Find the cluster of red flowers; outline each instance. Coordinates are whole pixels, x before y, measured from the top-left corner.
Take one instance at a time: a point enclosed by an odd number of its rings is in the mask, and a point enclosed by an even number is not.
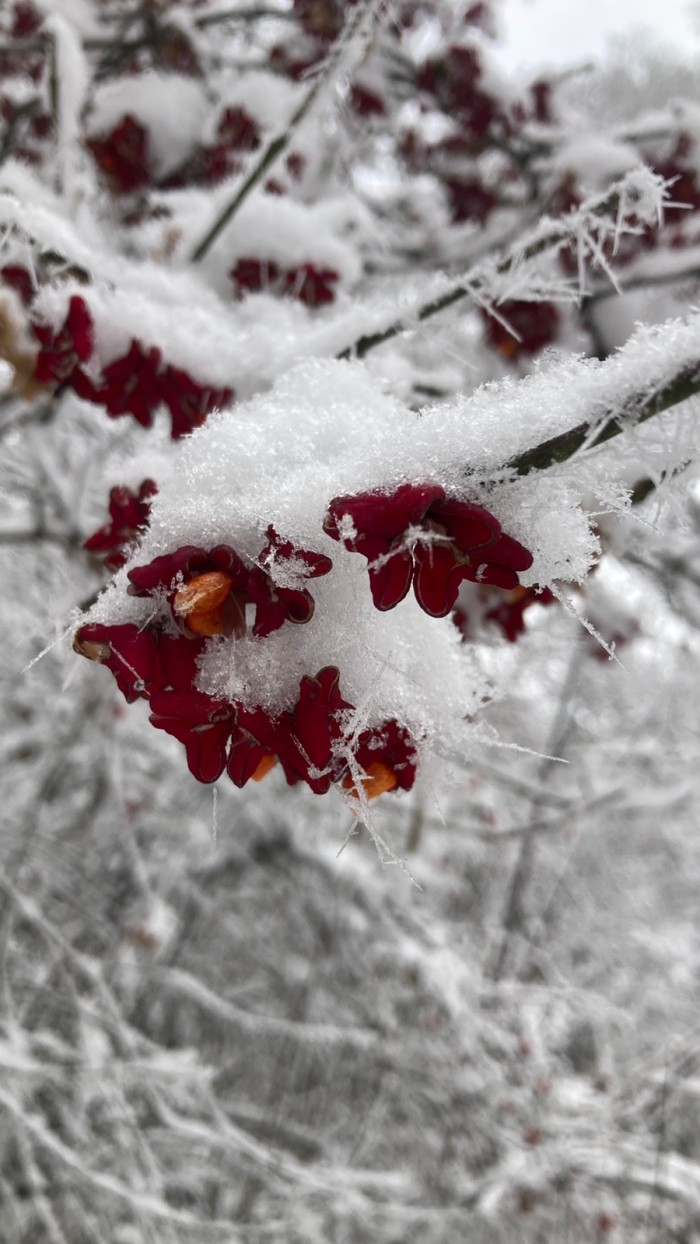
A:
[[[126,354],[114,360],[102,370],[99,380],[95,383],[81,366],[91,358],[94,348],[94,325],[89,308],[82,297],[74,295],[70,300],[67,316],[62,326],[56,330],[37,321],[33,321],[33,329],[40,346],[36,364],[36,377],[41,383],[58,386],[69,385],[81,398],[103,406],[112,418],[130,413],[143,427],[150,427],[156,410],[162,402],[169,408],[172,424],[171,434],[175,440],[202,424],[213,409],[229,404],[233,397],[232,389],[199,384],[185,371],[163,363],[161,351],[156,347],[145,348],[133,338]]]
[[[226,771],[236,786],[243,787],[250,780],[260,780],[279,762],[289,785],[304,781],[315,794],[325,794],[333,783],[370,799],[391,789],[411,789],[416,774],[416,752],[409,733],[393,719],[357,733],[352,729],[353,706],[340,695],[338,669],[325,666],[315,677],[305,676],[300,681],[299,695],[293,709],[273,715],[261,708],[215,698],[193,688],[205,642],[203,637],[170,636],[154,625],[141,629],[131,624],[116,626],[89,624],[80,628],[75,641],[76,652],[109,667],[128,703],[142,697],[150,702],[152,724],[177,738],[185,746],[189,771],[202,783],[214,782]]]
[[[110,489],[109,504],[109,520],[84,541],[83,547],[90,552],[102,555],[105,567],[113,572],[119,569],[128,561],[129,552],[148,522],[151,508],[151,499],[158,491],[156,483],[150,479],[146,479],[140,485],[137,493],[125,486],[117,486]]]
[[[41,83],[46,70],[46,63],[50,42],[42,30],[44,15],[28,0],[21,0],[13,6],[3,23],[0,15],[0,85],[14,78],[22,80],[22,90],[19,96],[12,89],[5,93],[0,89],[0,136],[5,156],[10,149],[15,158],[32,165],[38,164],[44,155],[43,142],[53,129],[51,116],[46,112]],[[30,97],[26,89],[28,82],[36,85],[34,98]]]
[[[110,190],[115,194],[127,194],[146,187],[152,181],[148,155],[148,132],[131,114],[125,114],[109,133],[101,137],[88,140],[87,145],[99,167],[106,177]]]
[[[194,184],[215,184],[236,172],[242,167],[240,157],[255,150],[260,146],[261,136],[258,123],[244,108],[231,106],[225,110],[218,123],[215,143],[201,145],[188,161],[184,168],[169,176],[163,184],[168,189]]]
[[[44,15],[31,4],[30,0],[20,0],[12,8],[5,21],[0,26],[0,36],[2,40],[28,40],[27,45],[18,47],[2,46],[0,53],[0,80],[11,77],[20,77],[29,78],[33,82],[37,82],[41,76],[47,44],[41,37],[41,27],[44,22]]]
[[[242,298],[248,293],[268,292],[279,297],[292,297],[310,307],[316,307],[333,302],[335,298],[335,287],[340,275],[332,269],[320,269],[309,263],[286,269],[281,268],[276,262],[243,257],[230,272],[237,298]]]
[[[177,738],[185,746],[189,770],[201,783],[215,782],[225,770],[236,786],[243,787],[250,780],[261,780],[278,761],[290,786],[303,781],[317,794],[327,793],[332,783],[357,792],[361,786],[368,798],[395,788],[411,789],[416,772],[416,753],[407,731],[393,720],[355,735],[352,730],[353,707],[340,695],[338,669],[326,666],[315,677],[303,676],[294,708],[274,716],[262,709],[215,698],[193,688],[205,639],[171,636],[153,625],[141,630],[133,624],[114,626],[90,623],[79,630],[74,644],[78,653],[109,667],[128,703],[142,697],[150,702],[152,724]]]
[[[473,153],[482,150],[491,131],[496,131],[502,135],[508,134],[512,128],[511,123],[503,111],[501,103],[485,89],[482,82],[483,70],[477,51],[473,46],[454,44],[437,58],[425,61],[417,73],[416,82],[419,90],[431,98],[442,112],[458,121],[462,137],[470,138]]]
[[[261,139],[259,125],[244,108],[232,106],[225,109],[219,120],[214,143],[200,145],[183,166],[160,180],[156,179],[150,154],[148,129],[130,113],[125,114],[111,130],[88,140],[87,144],[111,191],[117,195],[131,194],[152,185],[164,189],[174,189],[189,185],[214,184],[241,169],[240,156],[259,148]]]
[[[188,545],[129,571],[132,595],[152,598],[157,613],[147,626],[88,624],[77,631],[76,651],[109,667],[128,702],[140,697],[150,700],[152,724],[178,738],[186,747],[189,769],[202,782],[216,781],[225,768],[236,786],[263,777],[278,760],[290,785],[304,780],[315,793],[325,793],[333,783],[370,797],[398,788],[411,789],[416,771],[416,751],[408,731],[394,719],[357,733],[352,726],[354,707],[340,696],[338,669],[330,666],[302,679],[295,708],[276,714],[213,697],[194,688],[206,641],[215,636],[244,637],[250,610],[255,612],[252,634],[261,640],[288,622],[304,625],[313,615],[314,601],[304,582],[327,574],[333,565],[326,555],[294,546],[268,527],[266,544],[256,561],[248,563],[227,543],[208,549]],[[463,578],[509,588],[518,584],[517,572],[531,565],[531,554],[503,531],[494,516],[477,505],[447,499],[441,486],[408,484],[390,494],[368,493],[333,500],[324,527],[331,537],[368,557],[373,602],[382,611],[393,607],[406,595],[413,580],[418,603],[436,617],[449,613]],[[146,480],[138,495],[113,489],[109,522],[85,546],[109,552],[123,564],[123,543],[136,533],[153,484]],[[297,576],[299,587],[281,587],[274,579],[275,566]]]
[[[412,585],[420,607],[431,616],[444,617],[453,609],[461,582],[467,580],[512,590],[518,583],[518,573],[531,567],[532,555],[518,541],[502,532],[498,519],[480,506],[447,498],[440,485],[404,484],[392,494],[370,492],[352,497],[338,497],[331,502],[323,529],[347,549],[366,556],[374,605],[381,610],[391,609],[405,597]]]
[[[399,150],[408,167],[415,173],[430,173],[441,181],[452,221],[458,224],[468,222],[483,224],[500,203],[516,204],[527,200],[528,188],[523,179],[522,168],[509,151],[518,147],[523,127],[533,121],[542,124],[551,122],[551,85],[542,79],[531,86],[529,96],[511,105],[496,97],[487,86],[482,53],[474,42],[452,43],[440,57],[428,59],[415,71],[415,82],[426,106],[432,107],[451,122],[451,132],[436,141],[431,141],[413,127],[405,132],[399,144]],[[465,15],[465,26],[483,27],[489,34],[492,15],[486,4],[474,4]],[[500,163],[484,164],[480,157],[499,148]]]

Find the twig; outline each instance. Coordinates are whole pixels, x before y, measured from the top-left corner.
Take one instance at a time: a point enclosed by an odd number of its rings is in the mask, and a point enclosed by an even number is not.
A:
[[[493,268],[493,273],[499,276],[506,275],[522,264],[541,255],[547,251],[555,250],[577,235],[583,221],[590,217],[599,218],[615,218],[622,204],[622,190],[618,183],[613,189],[600,199],[570,215],[566,220],[559,219],[552,222],[550,230],[539,230],[531,242],[523,248],[517,247]],[[373,349],[466,298],[474,296],[485,283],[485,277],[480,275],[478,269],[472,275],[462,279],[443,294],[431,300],[407,316],[402,317],[383,330],[363,336],[339,354],[339,358],[363,358]]]
[[[553,465],[567,461],[585,444],[590,441],[590,449],[595,448],[627,430],[632,422],[635,426],[699,393],[700,389],[700,361],[692,366],[686,365],[679,373],[657,389],[650,395],[646,388],[628,397],[618,412],[610,417],[603,428],[591,439],[599,420],[591,420],[534,447],[509,461],[506,466],[518,475],[523,476],[534,470],[543,470]]]
[[[526,921],[525,898],[534,867],[535,836],[536,821],[534,815],[538,810],[540,798],[537,794],[530,804],[530,822],[523,828],[518,856],[507,888],[503,914],[501,920],[502,936],[491,965],[487,966],[486,974],[498,982],[504,971],[513,936],[524,928]],[[549,755],[556,755],[561,749],[569,728],[571,696],[580,667],[580,655],[577,635],[575,639],[561,691],[557,710],[545,749]],[[538,784],[544,789],[546,776],[553,762],[546,758],[539,767]]]
[[[630,292],[655,287],[660,287],[687,280],[700,280],[700,266],[691,266],[677,271],[638,276],[626,281],[622,280],[618,281],[618,288],[608,287],[588,293],[582,301],[582,308],[587,305],[593,306],[602,301]]]
[[[77,549],[82,547],[83,540],[78,532],[62,532],[39,528],[17,531],[0,531],[0,546],[24,545],[47,542],[57,544],[70,549]]]
[[[202,29],[218,23],[228,21],[253,21],[267,19],[278,19],[284,21],[292,21],[297,19],[292,10],[269,9],[262,7],[245,10],[227,10],[204,15],[196,19],[194,23],[195,27]]]

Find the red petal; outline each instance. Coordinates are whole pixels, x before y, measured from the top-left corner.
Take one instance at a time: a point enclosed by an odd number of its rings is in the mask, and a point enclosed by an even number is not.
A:
[[[227,774],[236,787],[242,788],[253,777],[262,761],[273,754],[244,731],[236,730],[233,736],[227,766]]]
[[[180,636],[169,636],[161,633],[158,638],[159,660],[158,667],[153,677],[151,690],[165,690],[171,688],[178,691],[187,691],[192,689],[198,672],[199,660],[206,646],[203,639],[196,640]]]
[[[290,746],[282,746],[278,753],[287,774],[290,770],[304,780],[315,793],[325,793],[330,787],[332,776],[329,770],[333,756],[333,743],[342,736],[337,714],[344,709],[352,707],[341,697],[339,689],[339,672],[337,667],[323,667],[315,679],[306,675],[300,682],[300,696],[292,717],[289,734]],[[320,776],[310,774],[311,768],[321,771]]]
[[[465,567],[464,577],[472,582],[489,586],[493,586],[509,590],[517,586],[519,582],[516,571],[485,561],[480,564],[476,556],[472,566]]]
[[[486,510],[476,505],[452,499],[448,499],[431,506],[426,518],[440,524],[459,549],[465,552],[482,546],[500,535],[500,525],[497,519]]]
[[[325,555],[296,547],[291,541],[282,541],[271,524],[267,530],[268,545],[262,550],[259,559],[264,566],[268,566],[272,560],[294,561],[296,569],[303,573],[306,578],[315,578],[329,573],[332,568],[332,560]]]
[[[409,527],[419,525],[431,505],[444,498],[444,490],[438,485],[405,484],[401,486],[392,494],[370,492],[353,496],[335,498],[330,504],[324,523],[324,531],[334,539],[341,540],[340,527],[342,519],[347,515],[351,519],[356,531],[356,536],[342,539],[345,547],[352,551],[364,552],[363,541],[365,537],[380,537],[390,542],[403,535]]]
[[[86,361],[92,353],[94,345],[94,327],[90,310],[82,297],[75,295],[70,299],[68,315],[66,319],[65,328],[70,335],[75,353],[82,362]]]
[[[414,591],[418,603],[425,612],[434,617],[445,617],[454,606],[459,590],[459,586],[466,574],[468,567],[453,544],[418,544],[414,551],[415,564],[414,583]]]
[[[170,590],[174,580],[180,573],[185,579],[204,572],[208,567],[207,552],[196,546],[184,546],[174,552],[156,558],[145,566],[136,567],[127,575],[136,591],[136,595],[144,596],[154,589],[163,588]]]
[[[160,669],[158,634],[149,628],[141,630],[134,624],[128,624],[113,626],[101,624],[87,624],[77,631],[74,643],[76,651],[107,666],[114,676],[118,687],[129,704],[141,697],[147,698],[147,688]]]
[[[203,693],[192,690],[186,692],[157,690],[151,696],[151,705],[153,709],[150,719],[154,726],[169,733],[185,745],[188,765],[191,772],[200,782],[209,783],[218,779],[226,765],[228,744],[235,716],[235,707],[222,701],[216,701]]]
[[[489,563],[494,563],[519,572],[529,569],[533,562],[533,555],[514,538],[502,533],[497,540],[484,551],[488,556]]]
[[[413,557],[408,550],[402,549],[393,554],[379,566],[369,565],[370,584],[374,605],[378,610],[387,611],[395,607],[407,594],[410,588],[413,574]]]

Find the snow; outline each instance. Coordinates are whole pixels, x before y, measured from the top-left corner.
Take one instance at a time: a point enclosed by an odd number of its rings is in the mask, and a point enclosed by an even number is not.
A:
[[[208,110],[205,89],[197,82],[178,75],[150,71],[143,74],[123,77],[98,85],[92,97],[89,124],[90,133],[95,137],[104,137],[128,114],[145,127],[148,134],[148,157],[157,178],[165,177],[185,162],[199,140]]]
[[[76,159],[76,151],[81,137],[81,118],[89,83],[89,70],[74,26],[57,14],[47,18],[46,26],[54,41],[55,70],[57,86],[57,151],[60,171],[64,179],[70,176],[72,162]]]

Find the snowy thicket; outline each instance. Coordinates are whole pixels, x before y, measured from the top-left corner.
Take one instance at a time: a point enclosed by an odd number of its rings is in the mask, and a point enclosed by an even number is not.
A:
[[[697,974],[697,680],[699,645],[700,119],[695,98],[669,99],[670,68],[649,57],[646,100],[620,74],[507,80],[498,61],[497,4],[440,0],[276,0],[263,6],[207,0],[17,0],[0,13],[0,546],[7,641],[0,657],[4,822],[0,886],[0,1244],[231,1240],[267,1243],[700,1239],[700,1155],[693,997]]]

